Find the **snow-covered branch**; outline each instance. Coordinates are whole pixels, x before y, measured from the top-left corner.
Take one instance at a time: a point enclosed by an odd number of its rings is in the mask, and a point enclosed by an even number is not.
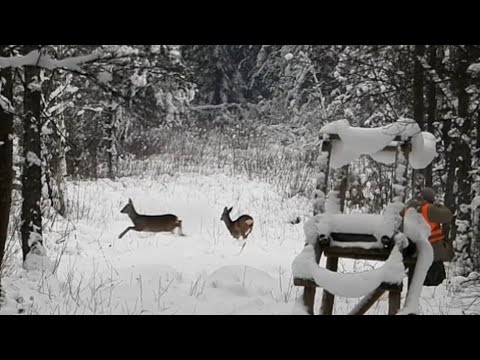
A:
[[[14,108],[9,99],[4,96],[0,94],[0,108],[4,110],[3,111],[7,113],[12,114],[14,113]]]
[[[35,50],[23,56],[5,57],[0,57],[0,68],[31,66],[37,66],[49,70],[59,69],[72,70],[80,70],[80,65],[98,60],[101,56],[101,52],[95,52],[88,55],[68,58],[60,60],[53,59],[47,54]]]
[[[205,105],[191,106],[190,109],[196,111],[205,111],[210,110],[223,109],[231,107],[234,107],[241,108],[242,105],[241,104],[233,103],[222,103],[224,104],[213,105],[209,104]]]

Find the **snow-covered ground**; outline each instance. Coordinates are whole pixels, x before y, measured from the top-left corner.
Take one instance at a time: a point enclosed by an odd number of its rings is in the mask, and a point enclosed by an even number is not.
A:
[[[57,219],[48,221],[44,233],[45,244],[50,262],[44,272],[27,271],[20,266],[20,257],[9,267],[10,271],[2,281],[7,300],[0,310],[1,314],[180,314],[306,314],[300,302],[303,289],[292,286],[292,262],[303,249],[305,239],[303,224],[310,214],[311,201],[303,197],[285,198],[267,183],[222,175],[179,174],[175,176],[166,175],[150,179],[122,178],[115,182],[107,180],[74,182],[68,182],[68,197],[71,210],[69,220]],[[474,290],[455,292],[446,283],[436,288],[423,288],[420,304],[422,314],[447,314],[480,313],[480,306],[477,301],[480,297]],[[119,213],[130,197],[137,211],[144,214],[175,213],[183,222],[184,237],[176,235],[130,232],[119,241],[118,236],[125,228],[132,225],[127,215]],[[220,218],[224,206],[233,206],[232,219],[246,212],[254,218],[255,223],[244,250],[240,253],[241,243],[234,241]],[[380,263],[342,259],[339,263],[339,272],[363,271],[378,267]],[[337,297],[333,314],[347,314],[359,300]],[[366,314],[387,314],[388,301],[386,295]],[[289,223],[299,215],[303,222],[294,226]],[[320,307],[321,294],[317,292],[315,311]]]

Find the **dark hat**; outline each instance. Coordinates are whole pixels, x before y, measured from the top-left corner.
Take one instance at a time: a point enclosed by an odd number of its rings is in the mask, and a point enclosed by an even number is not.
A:
[[[422,196],[426,201],[434,203],[433,202],[435,201],[435,197],[436,195],[435,190],[429,187],[425,187],[422,192]]]

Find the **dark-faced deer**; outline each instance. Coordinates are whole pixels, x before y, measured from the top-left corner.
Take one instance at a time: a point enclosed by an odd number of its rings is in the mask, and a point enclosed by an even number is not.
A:
[[[254,222],[252,217],[248,215],[243,215],[238,218],[233,222],[230,217],[231,210],[232,212],[233,207],[229,208],[225,207],[220,220],[224,221],[230,233],[235,239],[239,239],[241,237],[245,240],[251,232]],[[242,250],[243,249],[246,243],[243,243]]]
[[[134,226],[127,227],[119,236],[120,240],[128,231],[133,230],[141,232],[174,232],[177,227],[179,228],[178,234],[182,236],[184,235],[182,231],[182,221],[178,219],[178,217],[172,214],[158,215],[141,215],[136,212],[131,199],[130,198],[128,204],[120,212],[128,215],[134,224]]]

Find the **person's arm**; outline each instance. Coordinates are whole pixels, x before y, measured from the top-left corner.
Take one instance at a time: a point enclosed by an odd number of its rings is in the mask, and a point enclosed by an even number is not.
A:
[[[431,204],[428,208],[427,213],[428,217],[432,222],[445,223],[449,223],[451,220],[453,216],[452,212],[444,205],[443,204],[435,203],[436,204]]]

